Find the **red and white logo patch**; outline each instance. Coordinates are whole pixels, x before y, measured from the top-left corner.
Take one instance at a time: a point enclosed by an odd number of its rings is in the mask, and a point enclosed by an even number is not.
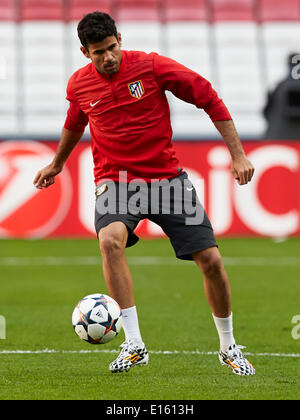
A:
[[[60,225],[67,213],[71,202],[72,192],[72,182],[67,168],[56,178],[56,183],[48,189],[42,190],[37,190],[33,184],[33,180],[38,170],[49,164],[53,158],[54,154],[53,150],[47,146],[38,142],[30,141],[9,141],[0,143],[0,236],[5,237],[21,237],[25,238],[36,237],[43,237],[50,234]]]
[[[139,81],[138,81],[131,83],[128,85],[131,96],[132,96],[139,99],[140,98],[143,96],[144,92],[144,88],[141,80]]]

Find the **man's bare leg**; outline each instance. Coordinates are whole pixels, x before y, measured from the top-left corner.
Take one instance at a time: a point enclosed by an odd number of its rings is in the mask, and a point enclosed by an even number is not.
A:
[[[231,294],[228,276],[223,265],[222,258],[217,247],[212,247],[194,254],[192,255],[196,263],[203,273],[204,281],[204,288],[207,300],[211,307],[213,313],[216,317],[225,318],[231,314]]]
[[[113,222],[99,231],[99,244],[103,262],[103,272],[105,280],[110,296],[116,300],[122,309],[132,307],[134,306],[133,281],[131,273],[126,259],[125,252],[126,244],[128,236],[127,227],[121,222]]]

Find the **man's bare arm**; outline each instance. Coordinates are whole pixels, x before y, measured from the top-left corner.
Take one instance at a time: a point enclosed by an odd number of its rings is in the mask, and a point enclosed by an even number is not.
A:
[[[232,160],[232,164],[231,169],[233,175],[239,184],[242,185],[246,184],[251,181],[254,173],[254,168],[251,162],[247,158],[244,151],[238,135],[232,120],[226,121],[214,121],[214,124],[221,135],[231,155]]]
[[[38,172],[35,177],[33,182],[36,188],[40,189],[47,188],[55,182],[55,176],[59,174],[63,169],[65,163],[74,148],[83,136],[83,132],[79,132],[71,131],[67,129],[63,128],[62,135],[54,158],[52,162],[47,166]]]

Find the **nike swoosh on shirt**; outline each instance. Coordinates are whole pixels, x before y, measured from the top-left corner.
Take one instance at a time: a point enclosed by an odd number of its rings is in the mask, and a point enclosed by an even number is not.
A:
[[[94,103],[90,102],[90,106],[93,107],[97,105],[101,100],[98,100],[98,101]]]

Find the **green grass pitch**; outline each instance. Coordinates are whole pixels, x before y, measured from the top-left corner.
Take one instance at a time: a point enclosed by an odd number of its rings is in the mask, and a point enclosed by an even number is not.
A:
[[[218,339],[209,307],[204,295],[201,273],[194,263],[176,260],[168,240],[142,240],[134,247],[126,251],[134,278],[135,294],[142,334],[150,354],[149,365],[119,374],[111,374],[108,369],[109,364],[117,355],[124,336],[123,331],[109,344],[94,346],[79,340],[71,326],[71,314],[78,300],[88,294],[98,292],[107,293],[102,273],[97,240],[0,240],[0,313],[6,320],[5,338],[0,338],[0,399],[51,400],[56,399],[137,400],[300,399],[300,340],[291,333],[300,331],[292,321],[294,315],[300,315],[299,297],[300,293],[300,239],[294,238],[281,242],[263,238],[249,239],[219,239],[219,245],[231,283],[233,302],[234,330],[237,343],[247,346],[248,357],[256,369],[256,377],[239,377],[220,365],[215,353],[218,349]]]

